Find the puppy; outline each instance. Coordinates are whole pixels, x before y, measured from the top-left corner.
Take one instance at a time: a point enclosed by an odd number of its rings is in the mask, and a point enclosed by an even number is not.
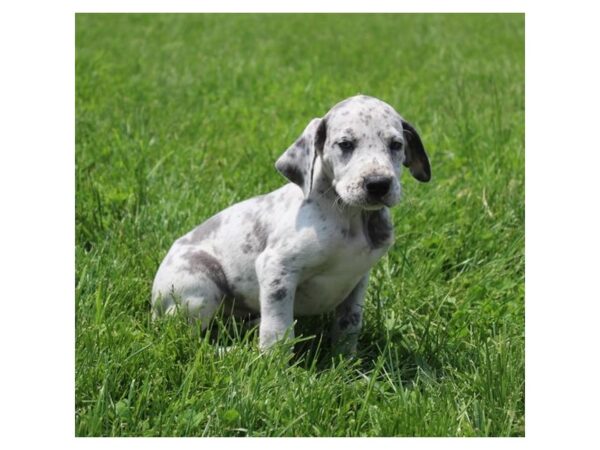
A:
[[[218,213],[176,241],[159,267],[152,289],[152,303],[155,316],[181,309],[191,318],[199,320],[204,329],[224,301],[224,311],[237,316],[260,315],[259,347],[266,350],[285,336],[293,337],[293,321],[296,316],[320,315],[335,310],[331,333],[333,343],[341,353],[352,354],[356,351],[357,337],[362,325],[363,307],[370,269],[385,253],[393,242],[393,228],[388,209],[398,203],[401,197],[401,168],[405,165],[417,180],[427,182],[431,178],[430,164],[419,135],[391,106],[376,98],[360,95],[339,102],[322,118],[313,119],[299,137],[277,160],[275,168],[290,182],[273,192],[243,201]]]

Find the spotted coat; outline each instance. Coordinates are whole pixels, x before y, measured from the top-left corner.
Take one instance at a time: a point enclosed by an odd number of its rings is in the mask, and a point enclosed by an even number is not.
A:
[[[219,308],[230,314],[260,317],[259,345],[264,350],[286,336],[293,336],[293,321],[296,316],[316,315],[335,311],[332,333],[334,344],[347,354],[356,351],[356,337],[361,327],[363,303],[370,269],[385,253],[393,242],[393,229],[389,209],[401,199],[400,175],[403,164],[419,181],[428,181],[430,177],[429,161],[418,133],[389,105],[376,98],[360,95],[345,100],[335,106],[322,118],[313,119],[300,136],[277,160],[275,167],[290,182],[275,191],[236,204],[218,213],[176,241],[159,267],[152,289],[152,303],[155,316],[181,309],[205,327]]]

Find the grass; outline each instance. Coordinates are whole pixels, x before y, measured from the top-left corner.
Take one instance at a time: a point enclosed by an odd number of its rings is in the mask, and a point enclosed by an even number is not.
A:
[[[76,436],[524,436],[524,15],[95,15],[76,16]],[[319,330],[327,318],[318,318],[297,324],[301,333],[294,357],[289,362],[284,350],[261,356],[257,350],[257,333],[217,319],[211,333],[201,336],[178,317],[151,322],[148,296],[155,271],[173,240],[219,210],[235,202],[276,188],[284,182],[272,167],[277,157],[299,134],[311,118],[324,114],[335,102],[359,92],[374,95],[393,105],[420,130],[432,164],[433,180],[423,185],[404,175],[405,200],[393,210],[396,244],[372,272],[358,360],[331,360],[325,344],[319,345]],[[231,353],[218,354],[217,346],[235,344]]]

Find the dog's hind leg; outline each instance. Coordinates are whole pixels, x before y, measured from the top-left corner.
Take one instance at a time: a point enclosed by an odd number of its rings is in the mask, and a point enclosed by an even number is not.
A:
[[[207,328],[211,320],[217,311],[225,294],[210,278],[200,273],[192,285],[183,286],[177,286],[173,284],[165,291],[155,287],[152,304],[153,304],[153,319],[163,315],[173,315],[179,312],[183,314],[192,323],[200,323],[202,331]]]

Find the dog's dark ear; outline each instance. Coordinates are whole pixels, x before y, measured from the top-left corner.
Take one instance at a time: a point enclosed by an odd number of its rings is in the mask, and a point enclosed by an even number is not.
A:
[[[322,154],[327,132],[327,121],[326,117],[321,119],[316,131],[315,140],[314,139],[315,150],[317,154]]]
[[[322,152],[324,142],[326,133],[325,119],[314,118],[308,125],[300,136],[278,159],[275,164],[276,169],[285,177],[290,181],[298,185],[303,190],[305,198],[308,196],[312,187],[312,181],[314,165],[318,152]]]
[[[413,126],[404,120],[402,120],[403,133],[407,145],[405,151],[406,157],[403,163],[406,167],[408,167],[413,177],[422,182],[428,182],[431,177],[431,172],[429,160],[419,135]]]

